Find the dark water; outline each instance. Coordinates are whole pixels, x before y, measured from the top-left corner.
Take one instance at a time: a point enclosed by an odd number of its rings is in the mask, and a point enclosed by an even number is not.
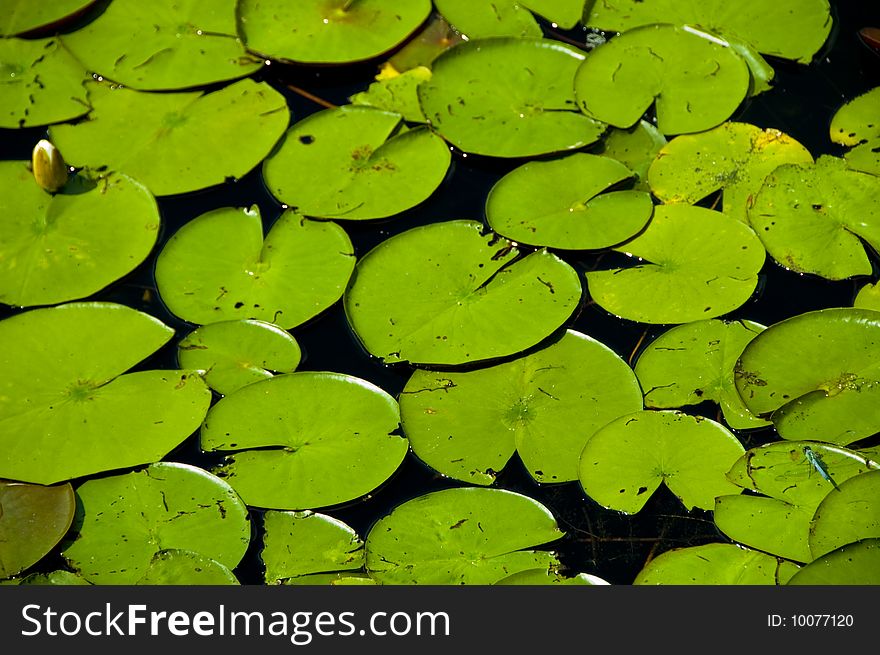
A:
[[[602,508],[584,495],[577,482],[538,486],[515,457],[496,479],[495,487],[521,492],[550,507],[567,536],[553,546],[569,569],[595,574],[613,583],[629,584],[648,560],[671,548],[728,541],[716,528],[708,511],[687,511],[663,485],[637,516],[626,516]],[[843,153],[827,138],[831,117],[844,102],[880,84],[880,57],[862,44],[856,34],[861,27],[880,26],[880,6],[875,0],[841,0],[832,2],[836,24],[826,48],[809,67],[776,60],[770,62],[776,70],[775,89],[748,102],[733,119],[782,130],[804,144],[814,155]],[[164,229],[150,259],[130,275],[89,299],[120,302],[156,316],[177,330],[177,338],[138,368],[174,368],[176,343],[195,327],[171,315],[159,300],[153,275],[156,254],[180,226],[214,207],[259,205],[267,230],[281,212],[281,205],[265,190],[257,168],[239,181],[192,194],[159,199]],[[418,225],[460,218],[484,220],[483,207],[488,190],[502,175],[521,163],[455,154],[449,176],[429,200],[418,207],[390,220],[344,223],[359,258],[384,239]],[[407,366],[384,366],[365,352],[349,329],[339,302],[321,316],[291,331],[303,348],[304,360],[299,370],[326,370],[352,374],[369,380],[396,397],[413,369]],[[730,316],[769,325],[790,316],[823,307],[850,305],[858,287],[868,278],[836,282],[787,272],[768,259],[756,295]],[[290,84],[335,104],[344,104],[350,95],[367,87],[375,72],[375,65],[352,66],[343,71],[272,64],[257,75],[286,96],[295,122],[322,107],[288,88]],[[321,510],[347,523],[365,536],[373,522],[405,500],[432,491],[460,485],[433,472],[410,454],[395,475],[367,498],[339,507]],[[566,326],[593,336],[630,361],[636,349],[666,328],[638,324],[614,318],[586,298]],[[0,159],[28,159],[35,141],[45,136],[45,129],[0,130]],[[263,580],[259,559],[261,512],[253,510],[255,538],[237,573],[243,584],[258,584]],[[207,466],[218,461],[200,452],[195,434],[165,459]],[[746,448],[777,439],[771,428],[738,434]],[[577,253],[562,256],[581,272],[597,265],[596,255]],[[688,410],[717,419],[717,406],[706,403]],[[48,570],[62,563],[52,554],[37,567]],[[583,32],[572,31],[565,36],[583,41]],[[0,307],[0,317],[11,315],[16,310]]]

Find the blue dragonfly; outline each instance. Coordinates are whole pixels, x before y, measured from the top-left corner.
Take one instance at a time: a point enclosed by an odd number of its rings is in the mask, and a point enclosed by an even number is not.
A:
[[[840,492],[840,488],[829,473],[826,465],[819,454],[814,451],[808,446],[804,446],[803,451],[808,461],[817,471],[822,478],[831,483],[836,490]]]

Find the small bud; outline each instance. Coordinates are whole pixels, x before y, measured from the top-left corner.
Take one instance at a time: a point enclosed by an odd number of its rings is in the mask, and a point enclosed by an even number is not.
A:
[[[34,176],[38,185],[50,193],[54,193],[60,189],[66,184],[68,177],[68,169],[59,151],[51,142],[44,139],[38,142],[32,153],[32,167]]]

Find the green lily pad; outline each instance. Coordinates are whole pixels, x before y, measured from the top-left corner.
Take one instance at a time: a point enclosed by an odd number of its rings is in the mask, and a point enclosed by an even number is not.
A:
[[[355,260],[350,240],[344,230],[335,223],[312,221],[287,210],[278,218],[265,238],[258,208],[254,206],[249,209],[225,207],[205,213],[185,225],[173,235],[158,256],[156,266],[156,281],[161,298],[172,312],[188,321],[199,324],[242,319],[257,319],[289,329],[303,323],[324,311],[341,297],[353,270]]]
[[[647,121],[641,120],[633,126],[627,129],[613,128],[609,131],[604,140],[604,147],[600,154],[620,161],[637,175],[637,181],[634,188],[638,190],[647,191],[651,190],[647,182],[649,167],[660,150],[667,142],[666,138],[658,131],[656,127]]]
[[[29,40],[3,37],[0,41],[0,113],[0,128],[19,128],[46,125],[74,119],[87,113],[91,109],[85,84],[91,78],[76,59],[60,45],[58,39]]]
[[[64,43],[90,71],[133,89],[148,90],[167,90],[203,86],[252,74],[263,66],[263,60],[249,54],[237,37],[235,0],[215,0],[209,4],[196,2],[174,3],[145,3],[138,0],[114,0],[94,21],[62,37]]]
[[[418,123],[426,123],[427,119],[422,110],[419,102],[417,90],[418,85],[431,78],[431,69],[424,66],[417,66],[392,77],[379,80],[371,84],[367,90],[353,95],[349,100],[355,105],[362,105],[372,107],[387,112],[399,113],[406,121]]]
[[[509,491],[483,488],[458,488],[429,493],[399,505],[373,525],[366,539],[366,564],[368,573],[381,584],[417,584],[440,585],[463,584],[492,584],[521,571],[558,566],[558,560],[551,551],[530,550],[564,536],[549,510],[534,499]]]
[[[295,339],[286,331],[273,324],[255,320],[237,320],[214,323],[196,329],[178,344],[178,362],[181,368],[206,370],[205,380],[211,388],[221,394],[226,395],[248,384],[272,377],[273,372],[285,373],[294,371],[301,361],[301,350]]]
[[[750,413],[739,396],[734,383],[734,367],[744,348],[765,327],[750,321],[723,321],[711,319],[673,327],[662,334],[647,346],[636,361],[635,372],[645,393],[645,403],[648,408],[668,409],[697,404],[709,400],[720,404],[726,423],[734,429],[747,429],[769,425],[768,421],[756,417]]]
[[[748,123],[726,122],[716,128],[699,134],[678,136],[661,149],[649,170],[648,181],[652,191],[662,202],[694,204],[718,190],[723,190],[722,209],[724,213],[748,223],[747,210],[767,175],[784,163],[810,164],[814,161],[808,150],[793,138],[775,129],[762,129]]]
[[[136,581],[136,585],[185,585],[189,586],[200,585],[208,586],[233,585],[241,584],[228,567],[213,559],[192,551],[179,549],[166,549],[155,553],[142,577]]]
[[[598,140],[607,125],[579,113],[572,86],[575,74],[585,56],[583,52],[558,42],[543,39],[498,37],[468,41],[448,50],[434,60],[432,78],[419,86],[418,91],[423,110],[432,125],[443,137],[465,152],[501,157],[522,157],[581,148]]]
[[[759,272],[764,264],[765,253],[760,241],[751,229],[739,221],[705,208],[682,205],[655,206],[653,218],[644,232],[615,249],[637,258],[639,263],[633,267],[586,272],[589,293],[596,303],[614,315],[635,321],[656,324],[684,323],[721,316],[741,306],[751,297],[757,286]]]
[[[390,56],[386,64],[395,71],[400,72],[408,71],[420,66],[430,68],[435,58],[448,49],[465,40],[456,30],[454,30],[439,12],[434,12],[417,32],[403,45]]]
[[[315,574],[300,576],[283,580],[279,583],[286,586],[313,586],[317,585],[328,586],[374,586],[379,584],[377,582],[365,574],[356,572],[337,572],[339,573]]]
[[[472,371],[442,373],[420,370],[414,372],[400,396],[402,424],[414,453],[429,465],[449,477],[484,485],[489,485],[517,450],[530,474],[539,482],[559,482],[576,480],[578,476],[578,458],[583,446],[593,433],[613,419],[642,409],[642,394],[635,376],[627,364],[609,348],[584,334],[569,330],[559,341],[530,355],[505,363]]]
[[[556,248],[582,250],[607,248],[618,244],[637,234],[649,221],[654,208],[649,192],[615,189],[633,178],[633,172],[623,164],[609,157],[579,153],[556,160],[531,162],[514,169],[495,184],[489,194],[486,205],[486,215],[489,226],[498,233],[519,243]]]
[[[867,538],[880,538],[880,470],[875,470],[851,477],[843,481],[838,480],[839,490],[829,491],[816,510],[809,532],[810,550],[816,559],[847,544]]]
[[[352,528],[337,519],[313,512],[284,512],[271,510],[264,513],[263,546],[260,557],[266,568],[265,579],[267,584],[287,583],[294,578],[307,577],[314,583],[316,574],[335,575],[345,571],[356,571],[364,566],[364,542]]]
[[[444,179],[451,160],[449,149],[440,137],[423,127],[396,133],[403,119],[400,115],[367,107],[345,106],[316,113],[295,124],[288,132],[280,146],[264,163],[263,174],[267,187],[276,198],[307,216],[353,220],[388,217],[411,208],[428,198]],[[319,184],[303,184],[307,179],[321,179]]]
[[[880,177],[848,169],[842,159],[824,155],[814,164],[783,164],[767,176],[748,212],[749,221],[763,242],[768,252],[779,264],[792,271],[815,274],[833,281],[855,276],[872,274],[872,267],[862,239],[875,250],[880,249]]]
[[[638,122],[651,105],[655,104],[658,130],[666,135],[705,131],[729,119],[749,92],[750,75],[747,65],[734,50],[693,28],[668,25],[649,25],[627,31],[592,52],[579,68],[574,81],[578,104],[587,115],[620,128],[628,128]]]
[[[300,0],[293,3],[282,0],[240,0],[237,11],[242,37],[248,49],[274,59],[306,63],[340,64],[370,59],[392,49],[402,42],[424,22],[432,8],[430,0],[396,0],[393,5],[381,0]]]
[[[51,2],[34,2],[30,0],[4,0],[2,4],[2,13],[0,13],[0,35],[5,36],[20,34],[51,26],[58,22],[83,10],[94,4],[96,0],[55,0]]]
[[[832,141],[851,148],[845,155],[845,160],[850,168],[880,176],[880,86],[847,102],[835,113],[830,126],[830,137]]]
[[[592,585],[590,586],[611,584],[595,575],[580,573],[573,576],[565,576],[556,572],[541,568],[522,571],[502,579],[495,583],[496,585],[515,586],[568,585],[575,586]]]
[[[34,573],[27,576],[20,580],[18,584],[23,585],[58,586],[87,586],[92,584],[76,573],[64,570],[56,570],[46,573]]]
[[[874,410],[880,398],[880,315],[871,310],[848,308],[831,308],[804,313],[782,321],[768,328],[747,345],[736,367],[735,378],[736,387],[746,406],[754,415],[770,417],[782,438],[790,440],[811,440],[846,445],[876,433],[880,428],[880,415]]]
[[[43,486],[0,480],[0,580],[18,574],[39,561],[57,545],[72,523],[75,507],[74,493],[70,484]]]
[[[345,311],[353,330],[367,351],[388,363],[402,361],[430,364],[459,364],[506,356],[527,349],[553,333],[570,317],[580,301],[582,289],[576,272],[559,258],[543,250],[522,257],[511,241],[483,233],[483,225],[474,221],[456,220],[414,228],[385,241],[364,256],[357,266],[353,282],[344,296]]]
[[[95,168],[106,167],[114,171],[125,173],[143,183],[158,197],[198,190],[220,184],[229,178],[241,178],[267,156],[288,126],[289,114],[285,98],[267,84],[244,79],[213,92],[147,93],[90,82],[88,96],[93,108],[88,120],[76,124],[53,126],[49,135],[70,165]]]
[[[399,424],[399,409],[396,401],[375,385],[353,376],[326,372],[298,372],[278,376],[246,386],[220,400],[208,413],[201,431],[201,448],[207,451],[236,451],[215,471],[232,485],[249,505],[277,509],[311,509],[339,504],[361,497],[385,482],[401,464],[408,450],[408,441],[395,433]]]
[[[146,259],[157,240],[160,224],[160,216],[154,197],[144,186],[127,176],[111,173],[104,176],[92,176],[85,172],[79,174],[60,193],[50,194],[39,187],[25,161],[2,161],[0,165],[0,214],[5,218],[0,224],[0,303],[21,306],[48,305],[89,296],[129,273]]]
[[[525,4],[511,0],[434,0],[435,7],[457,31],[467,36],[469,40],[503,36],[518,37],[532,37],[539,38],[543,36],[541,28]]]
[[[862,309],[868,309],[880,311],[880,284],[876,283],[870,284],[870,283],[862,286],[859,290],[854,300],[854,307]]]
[[[151,316],[113,303],[73,303],[56,307],[31,310],[0,321],[0,412],[0,477],[46,485],[95,473],[158,461],[196,430],[206,413],[212,395],[201,377],[192,371],[151,370],[122,374],[163,346],[172,336],[173,330]]]
[[[241,561],[249,543],[251,531],[247,508],[229,485],[204,470],[187,464],[160,462],[134,472],[88,480],[78,487],[76,491],[82,510],[78,517],[76,538],[62,550],[62,555],[75,570],[93,584],[134,584],[149,572],[157,553],[171,549],[187,550],[217,561],[231,570]]]
[[[789,581],[789,585],[832,585],[839,586],[862,585],[880,585],[880,538],[868,538],[844,546],[826,554],[800,569]]]
[[[792,563],[761,552],[743,548],[733,544],[713,543],[700,546],[676,549],[662,553],[643,568],[634,580],[633,585],[782,585],[787,583],[799,568]]]

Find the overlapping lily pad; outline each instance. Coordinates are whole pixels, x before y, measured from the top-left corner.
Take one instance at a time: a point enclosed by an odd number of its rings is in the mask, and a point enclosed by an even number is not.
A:
[[[662,324],[684,323],[721,316],[743,305],[756,289],[759,272],[765,260],[765,253],[760,241],[750,227],[732,218],[705,208],[680,205],[655,206],[653,218],[644,232],[615,249],[637,258],[639,263],[632,267],[595,271],[586,273],[589,292],[597,304],[617,316],[640,322]]]
[[[781,437],[791,440],[811,440],[846,445],[876,433],[880,428],[880,416],[875,410],[880,397],[880,314],[871,310],[848,308],[830,308],[797,315],[769,327],[747,345],[736,367],[736,387],[746,406],[753,414],[770,417]]]
[[[585,56],[583,52],[561,43],[542,39],[498,37],[468,41],[443,53],[432,64],[433,78],[419,86],[419,97],[425,114],[433,127],[446,139],[465,152],[502,157],[521,157],[576,149],[596,141],[606,129],[605,124],[579,113],[572,86],[575,74]]]
[[[379,0],[298,0],[292,3],[284,0],[241,0],[238,4],[238,18],[242,37],[248,49],[274,59],[308,63],[340,64],[370,59],[390,50],[403,41],[421,25],[432,9],[431,0],[397,0],[392,4]]]
[[[556,160],[530,162],[515,169],[503,177],[490,191],[486,205],[486,214],[489,225],[498,233],[519,243],[563,249],[588,250],[614,246],[632,237],[647,224],[653,211],[650,193],[619,188],[632,180],[635,174],[623,164],[609,157],[579,153]]]
[[[212,397],[202,378],[193,371],[148,370],[125,374],[127,370],[160,348],[173,336],[173,330],[152,317],[124,306],[110,303],[73,303],[52,308],[30,310],[0,322],[0,413],[0,478],[47,484],[109,470],[158,461],[191,434],[202,421]]]
[[[860,288],[854,300],[854,307],[864,309],[870,309],[880,311],[880,284],[876,283],[869,283]]]
[[[444,179],[451,160],[449,149],[440,137],[424,127],[401,131],[402,115],[367,107],[348,106],[318,112],[295,124],[287,133],[281,145],[264,164],[263,173],[266,184],[275,197],[307,216],[353,220],[380,218],[394,215],[417,205],[429,197]],[[321,183],[307,183],[313,179],[320,179]]]
[[[2,13],[0,13],[0,35],[6,36],[20,34],[50,26],[91,6],[97,0],[53,0],[53,2],[34,2],[30,0],[4,0]]]
[[[374,524],[366,538],[366,567],[371,576],[382,584],[492,584],[518,572],[558,566],[558,560],[552,552],[535,548],[559,539],[563,534],[549,510],[534,499],[509,491],[483,488],[460,488],[429,493],[399,505],[389,514]]]
[[[694,204],[718,190],[722,190],[722,212],[748,223],[747,209],[758,192],[766,176],[778,166],[786,163],[809,164],[814,161],[808,150],[793,138],[775,129],[761,129],[748,123],[726,122],[719,126],[699,134],[678,136],[661,149],[649,169],[648,180],[652,191],[662,202]]]
[[[278,218],[265,238],[258,207],[248,208],[222,208],[203,214],[185,225],[173,235],[159,255],[156,266],[156,279],[161,298],[173,313],[193,323],[202,324],[228,320],[257,319],[290,329],[321,313],[341,297],[353,270],[355,260],[351,243],[345,231],[335,223],[312,221],[287,210]]]
[[[660,150],[667,142],[666,138],[660,133],[654,125],[647,121],[641,120],[633,126],[627,129],[615,128],[611,129],[604,139],[601,154],[618,160],[634,172],[638,178],[634,188],[640,190],[650,190],[647,181],[649,167]]]
[[[859,585],[880,585],[880,538],[867,538],[844,546],[826,554],[800,569],[787,583],[793,585],[834,585],[838,586]]]
[[[189,586],[200,585],[209,586],[232,585],[239,585],[238,580],[228,567],[214,559],[189,550],[172,548],[160,551],[154,554],[142,577],[136,581],[136,585],[185,585]]]
[[[583,334],[570,330],[558,342],[530,355],[499,365],[467,372],[440,373],[421,370],[415,371],[400,396],[402,424],[415,454],[431,466],[447,476],[483,485],[489,485],[517,450],[530,474],[541,483],[577,480],[579,456],[583,446],[593,433],[611,420],[642,408],[642,395],[637,381],[628,365],[606,346]]]
[[[212,92],[146,93],[123,88],[113,88],[107,83],[89,83],[88,98],[93,108],[88,120],[71,125],[58,125],[50,130],[51,138],[70,165],[95,168],[106,167],[113,171],[125,173],[143,183],[157,196],[185,193],[220,184],[230,178],[241,178],[267,156],[288,125],[289,111],[284,97],[267,84],[244,79]]]
[[[93,584],[134,584],[150,571],[157,553],[171,549],[186,550],[217,561],[229,570],[238,565],[249,543],[251,528],[246,507],[228,484],[203,470],[188,464],[161,462],[135,472],[88,480],[75,490],[83,511],[77,522],[77,537],[61,552],[70,565]]]
[[[543,250],[522,257],[511,241],[483,233],[482,225],[474,221],[456,220],[415,228],[387,240],[365,255],[357,266],[354,281],[344,296],[346,314],[355,333],[369,353],[388,362],[407,361],[426,364],[459,364],[506,356],[523,351],[549,336],[569,318],[580,301],[581,287],[576,272],[560,259]]]
[[[737,53],[724,43],[690,27],[682,28],[670,25],[648,25],[627,31],[591,53],[579,68],[574,81],[578,104],[587,115],[620,128],[628,128],[637,123],[651,106],[655,105],[658,130],[666,135],[697,132],[713,128],[729,118],[749,92],[750,74],[747,66]]]
[[[48,305],[89,296],[130,272],[147,258],[158,237],[160,218],[155,200],[146,187],[126,176],[112,173],[102,176],[81,173],[56,195],[40,189],[25,161],[0,161],[0,213],[4,218],[0,223],[0,303],[21,306]]]
[[[539,37],[543,36],[541,28],[525,4],[512,0],[502,1],[486,0],[435,0],[434,4],[438,10],[455,29],[471,39],[506,36],[515,37]]]
[[[406,121],[426,124],[427,120],[419,102],[417,90],[418,85],[431,78],[431,69],[424,66],[418,66],[401,73],[377,80],[371,84],[367,90],[354,94],[350,99],[352,104],[369,106],[388,112],[400,114]]]
[[[408,450],[407,440],[395,433],[399,424],[399,409],[396,401],[384,391],[369,382],[347,375],[325,372],[298,372],[278,376],[246,386],[220,400],[208,413],[201,431],[201,447],[207,451],[235,452],[215,471],[228,481],[249,505],[275,509],[300,510],[331,506],[364,496],[387,480],[400,465]]]
[[[700,546],[676,549],[663,553],[647,564],[637,576],[633,584],[639,585],[784,585],[799,571],[795,564],[758,551],[743,548],[732,544],[714,543]]]
[[[875,250],[880,249],[880,177],[849,169],[841,159],[825,155],[820,157],[815,164],[783,164],[767,176],[748,213],[749,220],[771,256],[781,265],[796,272],[811,273],[832,280],[839,280],[858,275],[869,275],[873,270],[862,240]]]
[[[818,558],[843,546],[868,538],[880,538],[880,470],[874,470],[850,478],[842,483],[838,479],[839,493],[828,493],[819,505],[813,518],[809,532],[810,549],[814,557]]]
[[[849,101],[836,112],[830,125],[830,136],[832,141],[851,148],[845,155],[846,162],[851,168],[880,176],[880,86]]]
[[[727,425],[735,429],[746,429],[767,425],[768,421],[753,416],[744,405],[734,385],[734,367],[744,348],[765,327],[750,321],[729,322],[711,319],[673,327],[649,344],[636,361],[635,372],[644,391],[646,405],[651,408],[669,409],[698,404],[710,400],[720,405]]]
[[[713,509],[715,496],[736,492],[737,488],[726,478],[725,473],[744,451],[738,439],[721,425],[708,419],[693,417],[678,411],[652,411],[646,410],[623,416],[610,422],[590,437],[580,455],[579,480],[586,494],[605,507],[630,514],[639,512],[662,482],[678,496],[686,508]]]

